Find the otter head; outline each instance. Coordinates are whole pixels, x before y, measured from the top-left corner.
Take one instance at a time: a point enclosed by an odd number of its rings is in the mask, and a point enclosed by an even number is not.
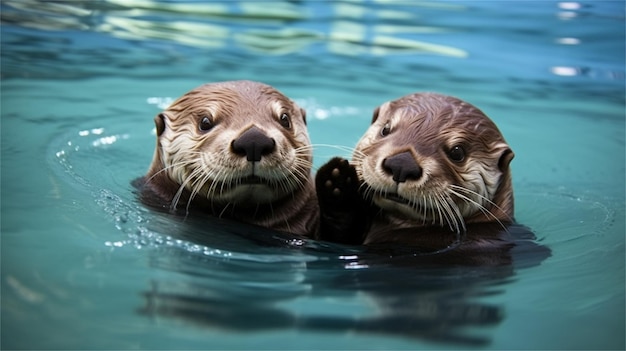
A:
[[[477,108],[456,98],[432,93],[420,93],[406,96],[384,104],[375,110],[372,124],[357,145],[353,160],[357,173],[363,181],[366,194],[372,201],[389,215],[393,223],[399,226],[416,226],[433,225],[448,226],[457,233],[464,229],[465,223],[494,221],[511,222],[513,214],[513,196],[509,166],[514,154],[493,122]]]
[[[307,184],[312,164],[312,152],[306,128],[305,112],[284,95],[268,85],[249,81],[235,81],[203,85],[185,94],[155,118],[158,144],[148,181],[168,182],[173,208],[182,198],[188,201],[199,201],[218,206],[236,205],[240,207],[254,206],[271,203],[289,196]]]

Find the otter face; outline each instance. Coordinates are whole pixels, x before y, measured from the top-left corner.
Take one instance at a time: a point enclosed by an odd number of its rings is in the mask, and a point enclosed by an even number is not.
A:
[[[254,206],[270,203],[288,196],[307,183],[312,164],[312,152],[306,128],[305,112],[293,102],[272,87],[259,83],[247,81],[238,81],[203,85],[181,97],[155,119],[158,138],[158,151],[162,166],[160,172],[165,172],[170,179],[180,186],[172,202],[174,208],[185,190],[190,199],[199,198],[220,205]]]
[[[416,226],[431,225],[449,226],[452,231],[461,232],[467,222],[491,221],[496,220],[511,221],[513,213],[513,197],[508,166],[514,155],[493,122],[476,107],[452,97],[429,93],[409,95],[384,104],[375,110],[372,124],[357,145],[353,160],[357,173],[364,183],[365,194],[378,206],[389,213],[398,225]]]

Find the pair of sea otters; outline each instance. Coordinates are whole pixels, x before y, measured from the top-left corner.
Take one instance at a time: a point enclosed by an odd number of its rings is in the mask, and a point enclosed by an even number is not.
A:
[[[505,237],[515,223],[513,191],[509,164],[515,155],[496,126],[481,110],[457,98],[433,93],[414,93],[383,104],[374,110],[372,123],[356,146],[351,161],[336,157],[325,164],[312,176],[313,147],[307,132],[305,111],[270,85],[249,81],[230,81],[203,85],[183,95],[155,118],[157,143],[152,163],[146,175],[136,180],[140,198],[145,204],[175,211],[199,211],[305,237],[343,244],[360,245],[396,244],[423,252],[434,253],[450,250],[485,255],[512,245]]]

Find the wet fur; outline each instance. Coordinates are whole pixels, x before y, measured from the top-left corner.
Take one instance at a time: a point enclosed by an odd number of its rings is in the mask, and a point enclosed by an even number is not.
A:
[[[305,236],[315,236],[318,229],[318,210],[316,197],[311,176],[312,150],[306,127],[306,113],[289,99],[271,86],[251,81],[233,81],[203,85],[183,95],[164,111],[156,116],[157,143],[152,163],[146,175],[133,183],[140,189],[140,199],[148,205],[175,212],[198,212],[237,220],[277,230]],[[233,141],[255,126],[275,143],[275,150],[264,156],[257,162],[250,161],[233,150]],[[208,122],[209,130],[202,130],[199,126],[203,120]],[[280,120],[283,115],[288,116],[288,123]],[[255,176],[256,182],[249,182],[251,176]]]
[[[514,219],[514,199],[509,164],[515,155],[495,125],[479,108],[453,97],[432,93],[416,93],[383,104],[374,111],[372,123],[357,145],[350,164],[339,158],[333,159],[319,169],[316,178],[316,185],[321,208],[321,239],[348,244],[366,244],[374,247],[389,244],[408,245],[423,253],[441,253],[464,256],[469,250],[475,253],[508,250],[512,247],[508,228],[515,224],[518,234],[523,226],[516,225]],[[383,165],[385,159],[407,151],[422,170],[421,177],[397,183]],[[459,144],[466,151],[463,162],[455,162],[448,155],[450,149]],[[346,178],[355,179],[358,186],[346,186]],[[403,197],[405,204],[389,198]]]

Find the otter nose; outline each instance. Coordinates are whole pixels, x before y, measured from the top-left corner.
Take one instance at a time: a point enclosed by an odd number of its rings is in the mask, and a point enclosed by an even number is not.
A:
[[[249,129],[232,142],[231,146],[233,151],[237,154],[242,156],[246,156],[248,161],[257,162],[261,160],[262,156],[271,153],[275,148],[275,143],[274,139],[270,138],[254,125],[253,127]]]
[[[393,175],[393,180],[396,182],[404,182],[408,179],[417,180],[422,176],[422,170],[415,160],[410,152],[405,152],[386,158],[383,162],[383,167],[385,171]]]

